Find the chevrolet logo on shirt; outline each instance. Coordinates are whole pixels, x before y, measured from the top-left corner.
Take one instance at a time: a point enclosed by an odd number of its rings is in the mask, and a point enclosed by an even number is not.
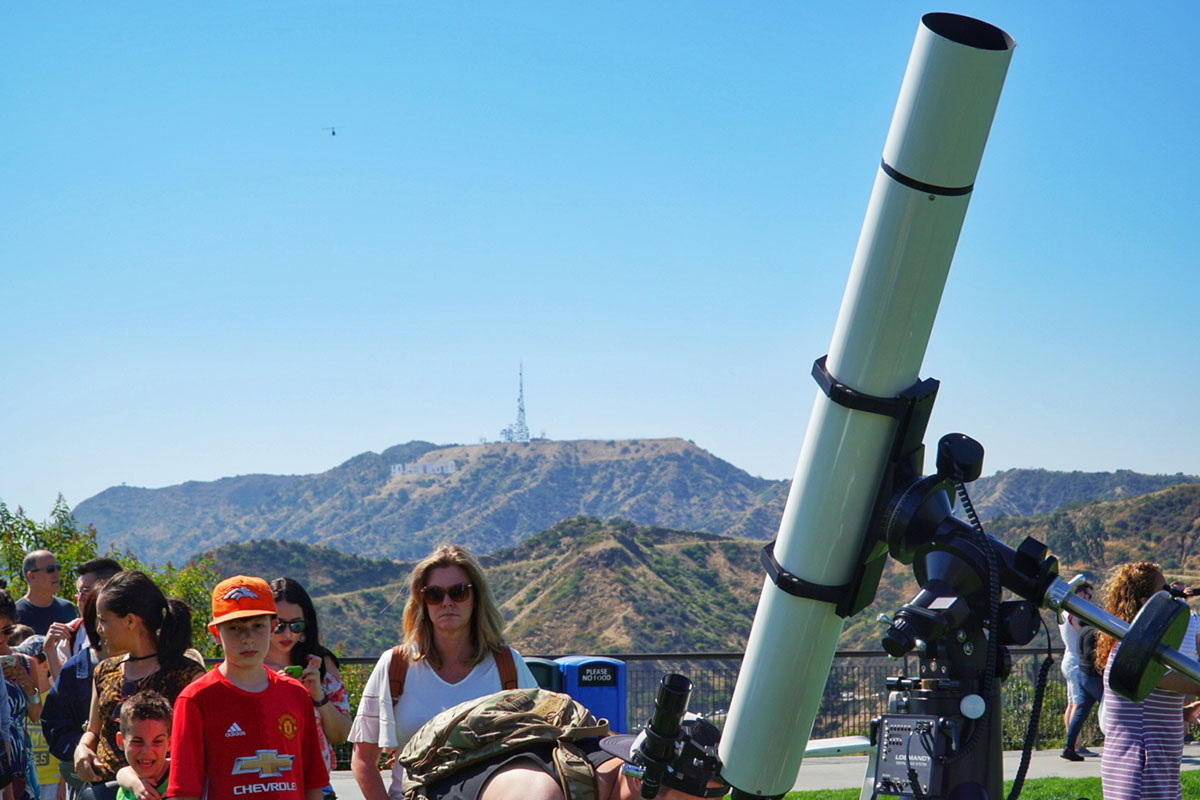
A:
[[[275,750],[257,750],[254,757],[240,757],[236,759],[232,772],[235,775],[253,773],[258,773],[260,777],[271,777],[280,776],[284,770],[291,770],[295,755],[286,754],[281,755]]]

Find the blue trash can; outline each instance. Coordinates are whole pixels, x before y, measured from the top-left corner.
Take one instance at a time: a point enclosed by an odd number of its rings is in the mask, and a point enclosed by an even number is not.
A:
[[[561,667],[555,660],[535,657],[523,657],[524,661],[532,673],[540,688],[556,692],[563,692],[563,681]]]
[[[562,672],[563,691],[589,709],[595,717],[608,719],[611,730],[615,733],[628,733],[626,665],[623,661],[611,658],[595,656],[568,656],[556,659]]]

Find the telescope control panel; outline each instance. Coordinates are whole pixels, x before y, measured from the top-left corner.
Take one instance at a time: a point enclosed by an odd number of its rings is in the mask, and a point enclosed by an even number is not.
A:
[[[933,797],[940,795],[942,771],[939,767],[949,739],[941,730],[941,720],[937,716],[900,714],[879,717],[874,732],[878,747],[876,765],[874,795]]]

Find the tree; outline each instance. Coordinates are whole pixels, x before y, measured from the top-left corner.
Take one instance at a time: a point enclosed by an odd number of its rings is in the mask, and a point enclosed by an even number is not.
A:
[[[64,575],[58,595],[73,601],[75,567],[97,556],[96,531],[92,525],[81,526],[72,514],[66,501],[59,495],[48,521],[40,524],[28,518],[20,508],[15,514],[0,502],[0,572],[7,580],[14,598],[23,593],[26,587],[22,566],[23,557],[32,550],[45,549],[55,554]],[[182,567],[176,567],[170,562],[162,567],[145,563],[130,550],[121,552],[111,547],[104,555],[118,560],[125,569],[145,572],[160,588],[167,597],[181,599],[192,608],[193,645],[205,655],[216,656],[218,648],[207,629],[211,605],[211,592],[221,578],[211,558],[195,560]]]
[[[1105,555],[1104,551],[1107,534],[1104,526],[1098,518],[1093,517],[1086,522],[1078,532],[1078,544],[1084,560],[1090,564],[1101,568],[1106,567]]]
[[[1056,512],[1049,517],[1047,539],[1046,543],[1052,552],[1063,564],[1076,563],[1082,559],[1083,555],[1080,551],[1078,544],[1076,527],[1066,513]]]
[[[73,578],[75,566],[96,557],[96,530],[90,525],[82,526],[75,520],[65,500],[60,493],[47,521],[40,523],[30,519],[20,507],[14,515],[4,503],[0,503],[0,572],[7,581],[13,597],[20,596],[28,588],[21,565],[26,554],[43,548],[53,553],[61,567],[62,580],[58,595],[68,600],[73,600],[75,586]]]

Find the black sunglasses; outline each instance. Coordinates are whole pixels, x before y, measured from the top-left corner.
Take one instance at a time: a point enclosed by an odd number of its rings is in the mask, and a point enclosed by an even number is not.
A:
[[[300,634],[304,632],[306,628],[306,622],[303,620],[296,620],[290,621],[278,620],[273,631],[276,635],[283,633],[285,629],[290,629],[292,633]]]
[[[57,564],[53,564],[44,568],[36,568],[29,571],[32,572],[45,572],[49,574],[53,574],[59,572],[61,566]]]
[[[452,601],[456,603],[464,601],[470,594],[473,587],[471,583],[459,583],[446,588],[435,586],[425,586],[422,590],[422,594],[426,603],[435,605],[443,602],[444,598],[448,595]]]

